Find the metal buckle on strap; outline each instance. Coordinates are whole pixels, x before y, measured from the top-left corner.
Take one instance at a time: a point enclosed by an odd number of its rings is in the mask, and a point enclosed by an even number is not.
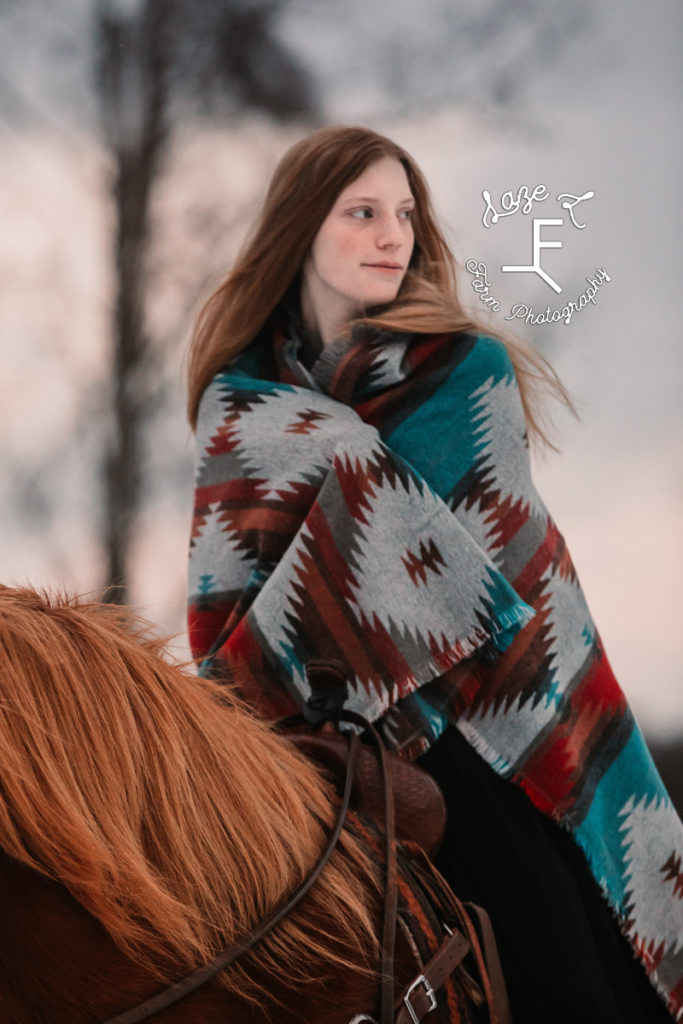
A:
[[[437,1004],[436,996],[432,987],[424,975],[420,974],[410,986],[407,991],[403,1001],[410,1015],[413,1024],[420,1024],[422,1017],[418,1017],[411,1002],[411,997],[416,988],[420,985],[424,986],[425,993],[430,1003],[427,1013],[436,1008]]]

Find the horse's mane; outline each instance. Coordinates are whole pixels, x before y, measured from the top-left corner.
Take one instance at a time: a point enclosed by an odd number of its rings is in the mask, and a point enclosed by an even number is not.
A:
[[[244,935],[305,878],[322,850],[336,814],[331,788],[308,761],[252,714],[224,687],[198,678],[162,657],[163,644],[144,623],[118,608],[22,589],[0,587],[0,845],[8,854],[33,869],[61,882],[109,932],[121,949],[169,981],[205,961]],[[290,986],[329,975],[330,968],[367,966],[376,953],[376,886],[373,866],[347,832],[320,879],[303,903],[246,957],[223,974],[223,984],[246,998],[266,998],[263,988],[255,993],[250,963]]]

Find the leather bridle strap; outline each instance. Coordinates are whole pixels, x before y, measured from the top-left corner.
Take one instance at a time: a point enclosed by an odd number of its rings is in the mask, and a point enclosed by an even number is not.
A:
[[[394,1020],[396,1024],[414,1024],[415,1020],[420,1021],[435,1007],[435,993],[462,962],[471,949],[470,944],[460,932],[456,932],[446,939],[410,985],[396,1012]]]
[[[477,918],[483,948],[480,959],[480,971],[485,990],[491,1020],[491,1024],[512,1024],[512,1020],[508,997],[492,926],[489,916],[485,909],[471,902],[465,902],[464,907]]]
[[[384,743],[379,740],[379,745],[383,776],[385,799],[386,867],[386,884],[381,961],[380,1020],[381,1024],[391,1024],[394,1020],[394,968],[398,905],[397,861],[395,829],[395,812],[391,764]]]
[[[360,741],[356,732],[349,736],[349,750],[343,795],[336,822],[327,844],[315,866],[307,878],[288,900],[237,943],[225,949],[213,959],[154,997],[125,1012],[107,1020],[104,1024],[138,1024],[153,1014],[172,1005],[204,984],[250,949],[284,918],[298,904],[314,885],[326,865],[336,846],[345,822],[350,800],[357,756]]]
[[[383,915],[382,938],[380,950],[380,1009],[379,1024],[393,1024],[395,1017],[395,988],[394,967],[398,912],[397,856],[395,828],[395,811],[392,764],[384,742],[374,725],[361,715],[342,706],[345,691],[338,686],[343,677],[339,676],[335,665],[321,660],[309,664],[309,681],[313,667],[327,685],[322,688],[313,688],[313,692],[301,714],[296,714],[278,723],[280,728],[296,725],[305,720],[314,729],[327,721],[353,724],[372,736],[379,752],[383,781],[385,813],[385,889]]]
[[[362,716],[349,710],[343,709],[334,716],[338,721],[349,722],[361,727],[368,733],[372,735],[379,750],[383,778],[385,813],[385,838],[386,848],[384,912],[380,956],[380,1024],[393,1024],[395,1017],[394,1001],[395,991],[394,966],[398,911],[397,858],[395,828],[395,811],[392,767],[385,743],[373,725]]]
[[[462,923],[467,925],[467,936],[457,930],[444,940],[439,948],[408,987],[397,1005],[394,1024],[413,1024],[419,1022],[435,1008],[437,991],[457,968],[461,966],[466,956],[471,953],[477,962],[484,985],[484,994],[465,971],[461,976],[462,983],[469,982],[469,992],[471,999],[477,996],[476,1001],[481,1008],[486,1003],[491,1024],[512,1024],[508,998],[489,917],[483,909],[473,904],[468,903],[463,905],[473,912],[477,918],[484,947],[483,955],[475,932],[466,916]]]

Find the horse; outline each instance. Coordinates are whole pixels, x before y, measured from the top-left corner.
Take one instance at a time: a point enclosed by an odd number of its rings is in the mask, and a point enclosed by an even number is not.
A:
[[[335,819],[335,792],[316,767],[223,688],[162,657],[163,642],[143,623],[119,608],[20,588],[0,588],[0,946],[0,1018],[7,1024],[100,1022],[135,1005],[239,939],[303,881],[316,860]],[[347,828],[319,880],[305,901],[236,964],[154,1020],[179,1022],[268,1021],[348,1021],[359,1009],[375,1004],[379,871]]]
[[[98,1024],[118,1018],[212,960],[218,952],[239,942],[309,879],[337,821],[340,800],[331,779],[288,740],[249,710],[231,688],[201,677],[166,656],[163,639],[129,610],[67,595],[0,586],[0,964],[0,1019],[6,1024]],[[177,1002],[153,1014],[152,1020],[172,1024],[293,1024],[300,1021],[339,1024],[372,1019],[378,1005],[383,876],[376,836],[351,814],[318,879],[302,900],[238,960]],[[396,980],[404,986],[438,945],[419,950],[404,928],[398,932],[395,966]],[[447,1020],[455,1019],[454,991],[446,986]]]

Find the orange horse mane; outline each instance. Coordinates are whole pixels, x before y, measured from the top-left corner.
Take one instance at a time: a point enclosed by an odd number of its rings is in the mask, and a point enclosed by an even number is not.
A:
[[[293,747],[249,712],[230,691],[162,658],[164,644],[143,621],[122,609],[27,589],[0,587],[0,845],[9,856],[61,883],[98,919],[125,953],[151,969],[162,980],[173,981],[239,939],[303,881],[320,854],[337,813],[331,787]],[[369,973],[377,954],[377,872],[347,830],[316,886],[299,907],[247,955],[222,974],[222,983],[237,995],[263,1005],[272,987],[323,981],[341,968]],[[269,985],[255,987],[252,965],[268,976]]]

